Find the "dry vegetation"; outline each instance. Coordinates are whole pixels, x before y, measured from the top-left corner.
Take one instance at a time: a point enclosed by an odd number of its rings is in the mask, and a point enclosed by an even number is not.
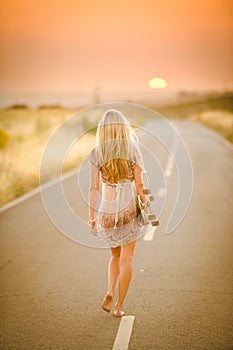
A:
[[[230,111],[220,110],[211,111],[213,110],[209,111],[198,113],[191,115],[189,119],[192,120],[199,122],[223,135],[226,139],[232,143],[233,143],[233,112]]]
[[[163,115],[165,117],[169,118],[188,119],[193,120],[202,124],[214,130],[219,133],[229,141],[233,144],[233,94],[229,92],[223,94],[218,97],[210,98],[202,98],[201,100],[185,103],[181,103],[177,105],[172,105],[160,107],[153,106],[153,108]]]
[[[44,148],[55,129],[63,122],[77,111],[58,108],[43,108],[35,110],[31,110],[27,108],[8,108],[10,109],[0,110],[0,206],[29,191],[39,185],[39,173],[41,160]],[[76,142],[68,154],[63,167],[64,172],[79,165],[83,157],[94,144],[94,134],[88,133],[81,138],[78,142]],[[87,118],[79,121],[79,126],[85,131],[89,126]]]

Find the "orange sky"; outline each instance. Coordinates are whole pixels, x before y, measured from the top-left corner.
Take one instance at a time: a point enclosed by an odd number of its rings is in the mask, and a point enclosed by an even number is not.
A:
[[[220,89],[233,87],[233,1],[229,0],[173,0],[134,0],[130,1],[92,0],[45,0],[29,1],[23,0],[1,0],[0,36],[1,44],[0,91],[69,91],[76,90],[91,91],[97,84],[105,90],[133,90],[144,91],[148,90],[147,82],[150,77],[157,76],[165,77],[169,84],[168,89]]]

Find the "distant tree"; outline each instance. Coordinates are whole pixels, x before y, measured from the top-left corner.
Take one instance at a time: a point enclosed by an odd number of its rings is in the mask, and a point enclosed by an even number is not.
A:
[[[28,109],[28,106],[25,104],[14,104],[9,106],[5,109]]]

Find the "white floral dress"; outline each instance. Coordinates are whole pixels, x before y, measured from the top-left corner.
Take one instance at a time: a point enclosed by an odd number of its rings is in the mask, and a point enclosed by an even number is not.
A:
[[[137,209],[136,202],[136,191],[134,173],[134,168],[137,164],[143,170],[143,162],[140,153],[136,152],[133,158],[128,161],[129,167],[129,171],[127,178],[115,184],[112,184],[106,181],[105,175],[98,163],[97,148],[94,148],[90,153],[89,157],[90,163],[96,167],[101,172],[101,182],[102,184],[98,203],[96,207],[97,214],[96,215],[96,223],[93,229],[93,232],[99,241],[103,240],[107,241],[111,248],[124,245],[140,238],[152,228],[151,224],[144,225],[141,219],[140,213]]]

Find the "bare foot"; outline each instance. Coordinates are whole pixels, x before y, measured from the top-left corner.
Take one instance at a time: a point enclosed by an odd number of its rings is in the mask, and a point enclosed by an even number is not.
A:
[[[124,311],[122,311],[122,306],[120,306],[116,303],[114,307],[113,315],[116,317],[121,317],[125,315]]]
[[[101,305],[102,309],[108,312],[110,312],[112,305],[113,299],[113,295],[112,291],[111,293],[108,292],[105,296],[103,300]]]

